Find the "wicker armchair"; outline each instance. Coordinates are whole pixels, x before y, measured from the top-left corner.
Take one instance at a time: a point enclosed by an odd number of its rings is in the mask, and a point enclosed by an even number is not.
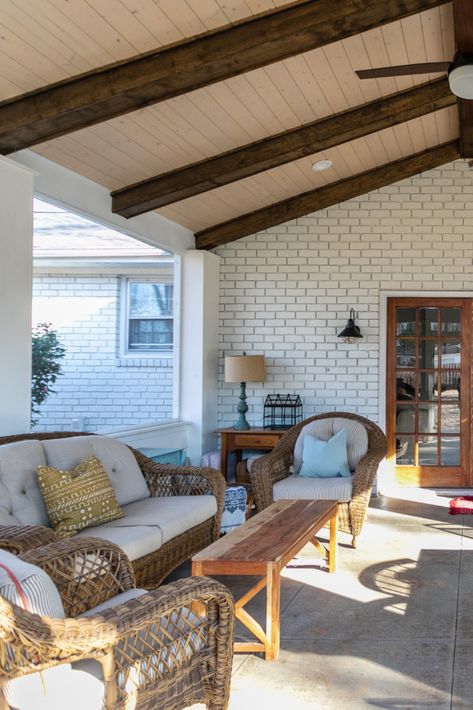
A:
[[[75,537],[31,550],[21,555],[24,560],[42,568],[54,581],[62,599],[66,619],[54,619],[30,613],[0,597],[0,707],[7,707],[2,688],[8,681],[62,664],[80,661],[79,668],[96,661],[101,665],[106,709],[178,710],[193,703],[204,702],[210,710],[222,710],[227,707],[233,650],[234,611],[231,595],[223,585],[207,578],[190,578],[173,583],[88,617],[74,618],[119,594],[135,587],[134,573],[129,560],[117,546],[95,538]]]
[[[319,415],[306,419],[287,431],[273,450],[266,455],[255,460],[251,468],[250,477],[257,510],[261,510],[273,503],[273,485],[290,475],[290,468],[293,462],[294,447],[301,431],[308,423],[318,420],[332,418],[339,418],[353,420],[360,423],[366,428],[368,435],[368,450],[366,454],[357,464],[353,478],[352,497],[350,502],[339,502],[339,529],[351,535],[353,547],[356,547],[356,539],[360,532],[365,518],[374,481],[380,461],[385,457],[387,450],[386,437],[378,426],[364,417],[350,413],[340,412],[332,412]]]
[[[225,495],[225,481],[222,475],[214,469],[188,466],[177,466],[157,463],[128,446],[134,455],[147,483],[151,496],[182,496],[212,494],[217,500],[217,511],[214,516],[163,544],[158,550],[133,561],[133,566],[138,586],[149,589],[156,588],[171,571],[184,561],[216,540],[219,535]],[[16,554],[60,538],[50,528],[39,526],[10,526],[0,525],[0,546]],[[90,432],[36,432],[32,433],[0,437],[0,445],[27,440],[43,440],[92,435]]]

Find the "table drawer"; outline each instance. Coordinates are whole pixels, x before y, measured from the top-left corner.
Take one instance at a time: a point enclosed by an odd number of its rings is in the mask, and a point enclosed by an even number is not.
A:
[[[259,434],[252,435],[246,434],[238,435],[239,434],[232,436],[232,444],[236,447],[240,447],[249,449],[254,447],[255,448],[261,447],[270,449],[276,446],[281,437],[275,434],[269,435],[257,435]]]

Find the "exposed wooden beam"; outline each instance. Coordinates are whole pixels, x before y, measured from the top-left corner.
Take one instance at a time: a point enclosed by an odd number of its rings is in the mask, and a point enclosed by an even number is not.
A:
[[[286,58],[443,4],[446,0],[306,0],[192,39],[83,74],[6,101],[0,104],[0,152],[6,154],[112,118]]]
[[[257,232],[339,203],[447,163],[459,157],[459,141],[453,141],[412,155],[326,186],[318,189],[312,190],[222,223],[196,233],[196,249],[211,249]]]
[[[244,146],[217,156],[134,184],[112,192],[112,211],[124,217],[132,217],[215,188],[332,147],[457,103],[456,98],[451,92],[446,77],[438,80],[369,103],[356,108]]]

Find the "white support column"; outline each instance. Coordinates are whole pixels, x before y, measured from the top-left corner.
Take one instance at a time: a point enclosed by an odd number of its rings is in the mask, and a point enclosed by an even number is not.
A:
[[[188,443],[188,454],[193,464],[199,465],[202,453],[216,448],[217,440],[214,430],[217,426],[218,353],[219,283],[220,257],[208,252],[192,250],[185,252],[182,257],[181,348],[180,418],[190,424]]]
[[[30,430],[31,382],[31,319],[32,283],[33,192],[34,175],[31,170],[4,158],[0,158],[0,358],[0,436],[25,432]]]

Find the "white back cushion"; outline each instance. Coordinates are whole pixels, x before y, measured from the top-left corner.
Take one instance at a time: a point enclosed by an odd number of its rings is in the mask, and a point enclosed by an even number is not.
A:
[[[46,465],[46,460],[41,442],[37,440],[26,440],[0,446],[0,524],[50,525],[49,520],[37,481],[36,467]]]
[[[26,600],[27,610],[37,614],[55,618],[64,618],[65,614],[59,593],[54,583],[48,575],[40,568],[24,561],[20,558],[0,548],[0,563],[11,571],[20,585]],[[0,595],[23,609],[23,604],[16,586],[14,582],[4,567],[0,566]]]
[[[343,418],[333,417],[335,418],[320,419],[309,423],[303,427],[296,442],[294,452],[294,473],[298,474],[302,464],[303,440],[305,435],[309,434],[321,440],[326,441],[343,429],[347,429],[347,454],[350,471],[354,472],[358,461],[368,452],[368,434],[363,424],[357,421]]]
[[[70,710],[81,710],[86,707],[91,710],[101,710],[103,706],[103,685],[88,674],[73,671],[69,663],[45,670],[43,673],[34,673],[8,682],[4,689],[7,701],[11,707],[20,710],[61,710],[66,707]],[[64,618],[64,611],[60,596],[52,580],[42,569],[24,561],[4,550],[0,550],[0,562],[12,572],[20,586],[26,601],[27,611],[52,618]],[[6,570],[0,566],[0,595],[21,608],[25,608],[16,586]],[[7,648],[7,654],[15,652]]]
[[[120,506],[149,497],[149,490],[136,460],[129,448],[123,443],[110,437],[92,435],[45,440],[43,444],[46,457],[47,465],[63,470],[70,470],[74,468],[87,456],[94,455],[101,461],[110,479]]]

